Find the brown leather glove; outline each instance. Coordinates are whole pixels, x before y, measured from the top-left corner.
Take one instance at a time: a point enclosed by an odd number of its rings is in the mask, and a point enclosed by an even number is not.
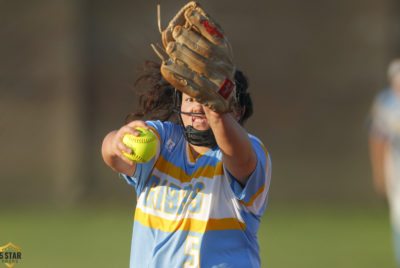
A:
[[[164,57],[156,47],[152,45],[154,49],[163,61],[161,67],[161,72],[163,76],[172,86],[194,98],[200,103],[219,113],[231,112],[236,104],[236,94],[234,78],[236,68],[233,62],[233,55],[230,43],[224,34],[221,28],[200,6],[197,2],[192,1],[185,5],[170,22],[168,26],[165,30],[161,30],[160,19],[159,15],[159,26],[162,37],[162,42],[164,46],[164,51],[168,56],[168,58]]]

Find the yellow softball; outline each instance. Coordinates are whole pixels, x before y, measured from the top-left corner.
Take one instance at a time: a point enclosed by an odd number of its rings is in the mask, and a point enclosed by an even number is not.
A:
[[[129,159],[135,162],[140,163],[144,163],[149,161],[153,158],[157,151],[157,138],[155,134],[151,131],[140,127],[134,127],[140,134],[139,136],[135,136],[131,134],[125,134],[122,139],[123,143],[133,151],[129,154],[122,150],[123,155],[124,155]]]

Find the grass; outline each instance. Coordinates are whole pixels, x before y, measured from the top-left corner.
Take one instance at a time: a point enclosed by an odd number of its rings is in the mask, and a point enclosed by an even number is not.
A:
[[[330,206],[326,207],[308,206],[272,207],[263,218],[263,224],[259,234],[260,245],[262,249],[262,255],[263,267],[274,267],[278,268],[295,267],[353,268],[382,267],[390,268],[395,266],[392,248],[391,233],[388,212],[385,208],[335,207]]]
[[[263,267],[283,268],[294,267],[325,267],[363,268],[374,267],[395,267],[393,259],[391,236],[387,210],[380,207],[369,208],[365,207],[315,206],[271,205],[263,218],[259,234]],[[47,267],[128,267],[132,229],[133,207],[113,206],[87,206],[73,209],[54,209],[2,208],[0,224],[0,246],[11,242],[22,248],[23,261],[14,267],[22,267],[38,268]]]

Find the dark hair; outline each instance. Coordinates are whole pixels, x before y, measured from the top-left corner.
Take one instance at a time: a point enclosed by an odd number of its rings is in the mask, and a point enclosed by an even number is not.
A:
[[[125,123],[127,123],[137,119],[148,120],[157,120],[166,121],[168,120],[176,122],[175,115],[173,111],[174,106],[173,101],[174,87],[167,82],[162,76],[160,70],[160,64],[152,61],[146,61],[143,66],[142,70],[143,74],[138,78],[134,84],[134,88],[138,97],[138,108],[136,112],[128,114],[125,119]]]
[[[176,113],[173,111],[174,107],[174,103],[173,99],[175,90],[173,86],[168,83],[162,76],[160,70],[160,64],[152,61],[146,61],[143,66],[143,73],[136,81],[134,85],[136,93],[139,98],[138,108],[136,112],[128,114],[125,119],[125,123],[127,123],[137,119],[146,120],[156,120],[177,122]],[[235,76],[236,89],[239,105],[243,113],[239,122],[242,124],[252,115],[253,111],[252,101],[250,95],[247,91],[248,85],[247,77],[240,71],[236,71]]]
[[[245,121],[252,116],[253,112],[253,104],[250,95],[251,94],[247,92],[248,85],[248,81],[245,75],[241,71],[237,70],[235,74],[236,91],[239,107],[242,113],[243,113],[240,120],[239,121],[240,124],[244,124]]]

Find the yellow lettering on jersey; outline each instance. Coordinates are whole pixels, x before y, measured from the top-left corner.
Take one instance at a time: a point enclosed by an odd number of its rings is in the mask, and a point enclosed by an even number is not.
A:
[[[168,182],[169,181],[165,180],[159,185],[161,186],[156,186],[160,188],[155,207],[156,210],[161,211],[162,211],[162,207],[164,199],[165,199],[166,189],[167,189],[166,185]]]
[[[200,256],[199,251],[200,237],[189,235],[188,235],[185,242],[184,254],[190,256],[190,260],[186,262],[183,264],[183,268],[199,268],[200,266]]]
[[[203,195],[200,191],[204,189],[205,185],[201,182],[197,182],[194,187],[194,189],[191,193],[191,200],[192,198],[191,204],[188,209],[190,212],[195,213],[200,213],[202,205]]]
[[[201,191],[205,188],[205,184],[201,182],[194,183],[194,186],[190,184],[186,185],[183,189],[179,186],[173,183],[169,183],[166,179],[160,183],[160,178],[156,176],[152,176],[149,181],[148,185],[145,189],[143,204],[145,207],[173,215],[180,215],[188,211],[192,213],[200,213],[202,209],[203,198],[203,194]]]
[[[179,215],[183,213],[187,208],[187,206],[188,200],[191,194],[192,190],[192,186],[193,185],[189,184],[181,191],[180,190],[182,197],[182,201],[180,203],[179,210],[178,208],[177,214]]]
[[[181,189],[180,187],[172,183],[171,182],[168,186],[168,188],[166,191],[165,203],[164,207],[164,211],[169,214],[176,214],[178,208],[179,198],[179,193]]]
[[[158,186],[160,182],[160,178],[156,176],[152,176],[150,179],[149,184],[150,185],[146,186],[146,193],[145,197],[144,206],[148,207],[149,208],[153,208],[154,206],[154,197],[157,196],[158,192],[160,189]]]

